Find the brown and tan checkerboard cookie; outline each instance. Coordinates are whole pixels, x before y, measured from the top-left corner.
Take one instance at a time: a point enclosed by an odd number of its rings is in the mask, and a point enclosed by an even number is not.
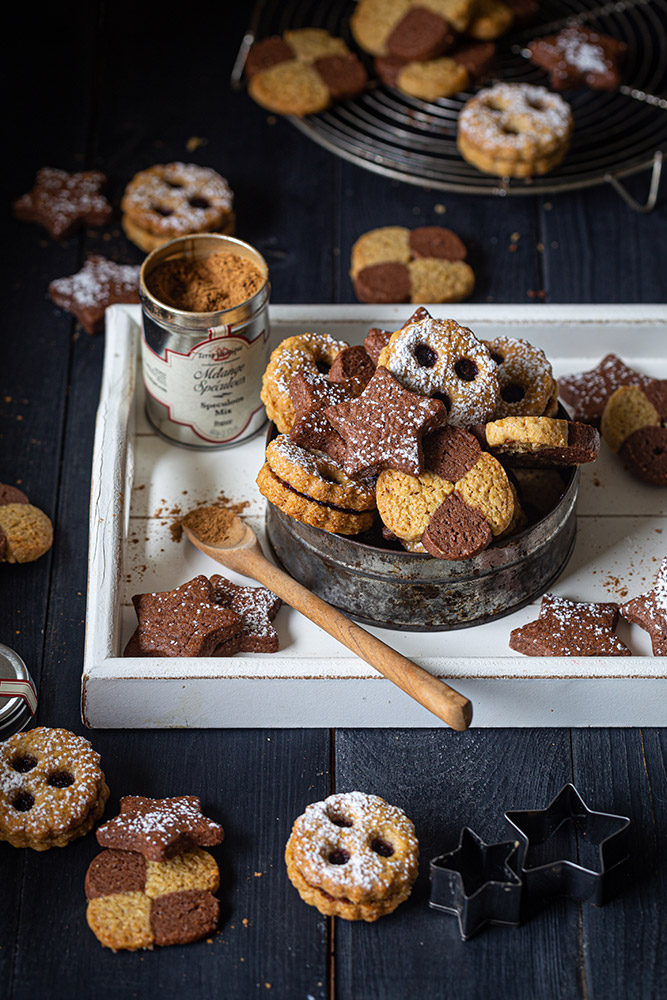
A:
[[[319,28],[304,28],[287,31],[281,36],[273,36],[256,42],[249,52],[245,68],[250,96],[263,107],[278,114],[302,116],[322,111],[333,102],[351,98],[363,91],[367,82],[367,74],[361,62],[347,47],[344,41]]]
[[[363,50],[374,56],[419,60],[427,60],[444,53],[453,45],[455,33],[465,31],[473,14],[474,0],[359,0],[350,18],[350,26],[355,40]]]
[[[285,851],[287,874],[303,900],[326,915],[336,915],[348,920],[364,920],[370,922],[392,911],[408,897],[418,871],[418,844],[413,825],[403,810],[374,795],[354,791],[332,795],[322,801],[311,804],[295,821]]]
[[[219,902],[213,895],[219,887],[219,870],[214,858],[206,851],[196,848],[166,861],[152,861],[135,852],[114,849],[106,850],[93,859],[86,874],[85,890],[88,901],[86,916],[89,927],[104,946],[114,950],[133,950],[193,942],[207,936],[215,930],[219,916]]]
[[[5,840],[16,847],[28,847],[40,851],[64,846],[72,840],[89,832],[103,813],[109,793],[100,765],[100,757],[87,740],[64,729],[40,727],[29,731],[16,734],[0,744],[0,840]]]
[[[368,231],[358,238],[352,248],[350,273],[357,297],[361,302],[380,303],[408,302],[417,303],[427,302],[432,303],[463,301],[474,290],[474,272],[465,259],[467,255],[466,247],[453,231],[437,226],[424,226],[413,230],[400,226],[387,226]]]
[[[601,432],[610,449],[621,457],[627,470],[637,478],[657,486],[667,486],[667,380],[652,380],[646,384],[622,386],[610,395],[604,408],[601,420]]]

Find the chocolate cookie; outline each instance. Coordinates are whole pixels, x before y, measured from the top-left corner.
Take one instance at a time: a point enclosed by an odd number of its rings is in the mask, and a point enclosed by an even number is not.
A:
[[[549,35],[531,42],[527,46],[532,63],[548,71],[550,85],[555,90],[564,90],[585,86],[599,90],[615,90],[620,84],[620,65],[627,52],[627,45],[621,41],[580,24],[575,24],[564,29],[555,35]]]
[[[579,603],[550,594],[544,594],[538,619],[511,631],[509,647],[528,656],[628,656],[632,653],[613,632],[619,617],[618,605],[611,603]]]
[[[651,636],[653,655],[658,656],[667,656],[667,557],[661,563],[654,586],[645,594],[639,596],[623,604],[620,609],[621,615],[627,620],[642,627]]]
[[[202,814],[200,801],[197,796],[187,795],[170,798],[154,799],[142,796],[125,796],[121,798],[119,815],[98,828],[96,836],[99,845],[119,850],[137,852],[150,861],[165,861],[198,846],[213,846],[222,842],[224,834],[223,828]]]
[[[607,401],[613,392],[622,386],[638,386],[643,388],[652,381],[650,377],[635,371],[625,364],[620,357],[612,353],[606,355],[594,369],[561,377],[558,382],[560,396],[569,407],[575,420],[592,424],[599,428],[603,411]]]
[[[107,182],[106,176],[101,171],[88,171],[73,173],[45,166],[38,172],[35,185],[32,190],[13,203],[14,215],[18,220],[39,223],[56,239],[65,239],[85,225],[104,225],[112,219],[112,209],[103,192]]]
[[[54,304],[74,315],[88,334],[100,333],[104,326],[105,311],[110,305],[118,303],[139,303],[139,266],[120,265],[100,255],[92,255],[81,270],[70,276],[54,280],[49,285],[49,295]]]

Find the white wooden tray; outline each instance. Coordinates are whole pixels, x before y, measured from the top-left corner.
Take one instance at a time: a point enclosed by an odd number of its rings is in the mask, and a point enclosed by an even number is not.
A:
[[[437,726],[439,721],[298,613],[284,606],[275,621],[282,641],[279,653],[238,655],[228,658],[122,658],[122,651],[136,624],[131,594],[171,589],[200,573],[210,575],[222,569],[185,541],[174,542],[170,529],[179,515],[224,493],[233,501],[248,500],[247,517],[254,528],[263,535],[264,502],[254,483],[265,450],[263,433],[238,447],[205,452],[185,449],[161,439],[145,419],[138,348],[140,308],[117,305],[107,312],[106,354],[93,457],[86,641],[82,689],[82,718],[91,727],[222,727]],[[636,655],[616,658],[530,658],[517,655],[507,646],[510,630],[535,618],[540,602],[487,625],[454,632],[406,633],[375,629],[376,634],[472,698],[475,726],[622,726],[667,724],[667,662],[651,655],[649,639],[641,629],[622,623],[618,631]],[[563,596],[582,601],[624,600],[651,587],[660,559],[667,551],[667,492],[633,480],[603,444],[598,462],[583,468],[575,552],[553,590]],[[635,367],[657,377],[667,377],[667,309],[657,306],[459,306],[431,307],[433,315],[454,317],[487,339],[502,333],[521,336],[544,348],[557,375],[592,368],[606,352],[614,351]],[[333,306],[272,306],[272,343],[304,330],[324,331],[353,343],[361,341],[371,324],[395,330],[410,313],[411,307]]]

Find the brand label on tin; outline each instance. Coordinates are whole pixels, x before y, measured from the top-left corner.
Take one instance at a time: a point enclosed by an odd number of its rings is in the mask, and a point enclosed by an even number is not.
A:
[[[166,348],[164,359],[153,351],[142,335],[142,359],[146,389],[156,400],[167,408],[170,420],[189,427],[202,440],[215,443],[230,442],[242,435],[254,416],[263,407],[259,398],[262,377],[267,361],[268,330],[264,329],[253,341],[232,332],[230,327],[217,327],[208,331],[208,337],[183,354]]]

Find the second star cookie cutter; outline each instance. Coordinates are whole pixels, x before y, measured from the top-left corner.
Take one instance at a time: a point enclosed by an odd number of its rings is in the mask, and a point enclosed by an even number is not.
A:
[[[629,856],[629,833],[630,819],[625,816],[591,810],[586,804],[575,786],[568,782],[544,809],[510,810],[505,813],[505,819],[520,843],[520,874],[528,893],[534,897],[565,895],[577,901],[602,906],[614,893],[618,885],[618,877],[623,871]],[[537,864],[538,848],[544,849],[559,831],[564,832],[565,823],[576,823],[577,831],[585,843],[598,847],[600,867],[596,871],[568,857],[542,858]],[[579,849],[575,841],[575,853]]]

